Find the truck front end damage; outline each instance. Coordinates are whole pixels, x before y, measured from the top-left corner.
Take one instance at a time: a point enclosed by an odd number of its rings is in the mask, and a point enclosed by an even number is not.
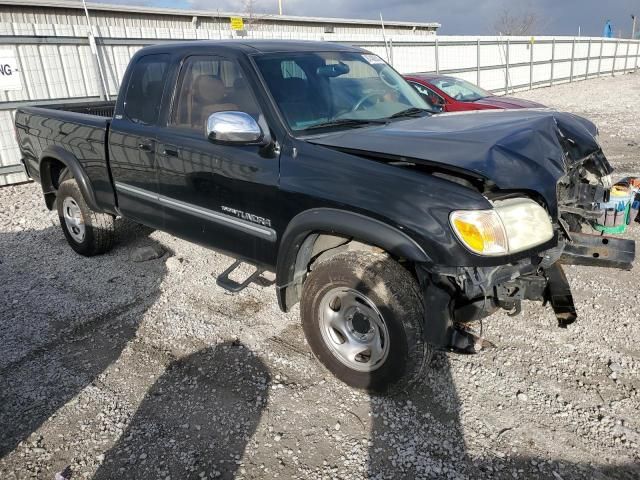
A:
[[[551,306],[561,329],[577,320],[577,312],[563,265],[591,266],[631,270],[635,255],[635,241],[585,232],[603,215],[598,205],[609,200],[612,169],[602,152],[598,150],[577,161],[567,161],[567,174],[560,178],[557,184],[557,196],[558,214],[553,223],[553,240],[549,242],[552,246],[515,262],[495,267],[470,267],[418,269],[418,276],[423,287],[425,304],[442,308],[429,308],[428,329],[429,341],[437,345],[471,353],[481,350],[483,340],[473,333],[469,325],[501,309],[506,310],[511,317],[520,314],[523,300],[538,301]],[[565,154],[567,160],[577,153],[572,142],[559,134],[563,144],[569,145]],[[493,200],[494,206],[501,202]],[[540,235],[532,230],[531,234]],[[501,197],[493,193],[494,198]]]
[[[511,264],[494,267],[463,267],[435,270],[418,267],[418,276],[423,289],[425,305],[429,306],[426,321],[427,340],[432,344],[470,353],[481,350],[481,339],[470,330],[470,325],[502,309],[507,311],[511,317],[520,314],[523,300],[538,301],[551,306],[557,319],[559,327],[563,328],[577,320],[577,313],[570,287],[562,265],[586,265],[630,270],[635,256],[635,242],[618,238],[573,232],[570,240],[560,239],[557,246]]]
[[[610,200],[613,170],[598,143],[596,126],[589,120],[567,113],[544,110],[505,111],[495,113],[445,114],[366,129],[313,138],[314,143],[446,181],[465,187],[483,200],[476,205],[465,204],[458,193],[449,198],[450,209],[432,207],[433,200],[426,197],[423,207],[439,225],[430,224],[415,233],[434,252],[432,265],[417,265],[417,275],[422,287],[426,313],[425,332],[428,343],[472,352],[479,347],[478,340],[469,332],[468,325],[503,308],[513,315],[520,313],[522,300],[539,301],[552,306],[561,328],[577,320],[577,314],[563,264],[630,269],[635,255],[635,243],[628,240],[584,233],[603,215],[600,205]],[[436,248],[428,242],[436,231],[441,243]],[[440,245],[448,245],[448,251],[443,255]]]

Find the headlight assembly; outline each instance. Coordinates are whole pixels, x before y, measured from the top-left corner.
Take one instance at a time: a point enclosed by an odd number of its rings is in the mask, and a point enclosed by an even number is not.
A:
[[[553,227],[549,215],[539,204],[529,198],[510,198],[510,199],[492,201],[494,208],[489,210],[479,210],[453,211],[450,216],[450,222],[454,231],[463,244],[470,250],[475,253],[486,256],[497,256],[517,253],[539,245],[553,238]]]
[[[456,211],[451,213],[450,221],[453,228],[459,238],[465,246],[475,253],[491,256],[508,254],[508,248],[506,232],[502,223],[495,210],[478,210],[476,211]]]

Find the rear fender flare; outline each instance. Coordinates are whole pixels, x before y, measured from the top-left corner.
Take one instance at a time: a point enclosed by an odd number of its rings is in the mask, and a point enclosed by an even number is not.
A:
[[[48,208],[52,209],[56,196],[56,192],[51,175],[51,170],[49,164],[51,160],[56,160],[62,163],[68,168],[78,185],[89,208],[97,213],[103,211],[98,206],[96,201],[95,194],[92,184],[77,158],[72,154],[63,148],[55,145],[46,148],[42,153],[39,160],[39,170],[41,178],[41,183],[46,203]]]
[[[315,234],[321,233],[351,238],[385,250],[391,254],[417,263],[432,264],[431,260],[422,248],[407,234],[392,226],[379,220],[354,212],[330,208],[318,208],[302,212],[292,219],[283,235],[278,254],[276,276],[278,302],[281,309],[286,312],[298,301],[303,278],[300,270],[309,264]]]

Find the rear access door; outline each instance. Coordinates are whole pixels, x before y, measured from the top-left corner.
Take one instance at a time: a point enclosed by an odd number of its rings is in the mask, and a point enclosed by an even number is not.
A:
[[[112,123],[109,135],[109,153],[111,170],[116,190],[119,211],[126,217],[156,228],[164,228],[164,222],[162,208],[158,200],[157,168],[155,162],[157,125],[164,92],[168,90],[167,83],[170,60],[169,54],[150,54],[138,58],[132,69],[126,87],[121,89],[125,96],[121,111],[117,111]]]

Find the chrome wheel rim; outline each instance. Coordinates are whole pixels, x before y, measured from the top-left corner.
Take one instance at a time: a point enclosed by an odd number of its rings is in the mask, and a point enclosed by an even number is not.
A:
[[[354,370],[362,372],[371,372],[383,365],[389,353],[389,331],[382,315],[376,306],[367,296],[356,290],[348,288],[333,288],[321,300],[319,308],[320,329],[322,337],[329,350],[341,363]]]
[[[65,223],[68,231],[72,238],[78,243],[82,243],[85,237],[86,232],[85,225],[81,210],[76,201],[71,197],[66,197],[63,202],[63,214]]]

